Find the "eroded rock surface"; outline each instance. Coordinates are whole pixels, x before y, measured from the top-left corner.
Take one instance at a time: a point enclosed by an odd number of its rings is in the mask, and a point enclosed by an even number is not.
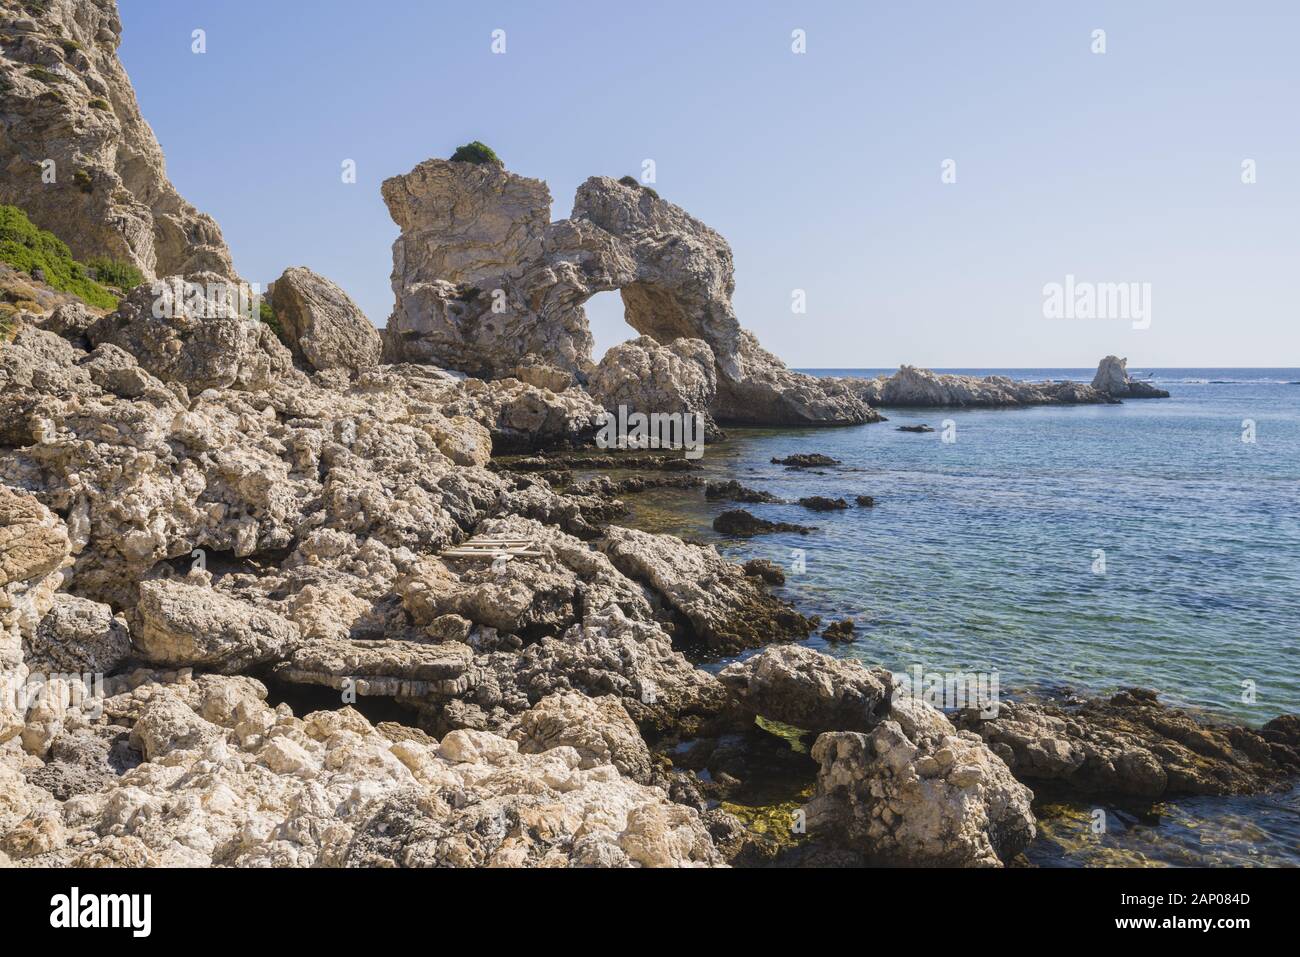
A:
[[[1091,699],[1075,707],[1047,702],[1003,702],[994,720],[963,713],[961,723],[980,735],[1021,780],[1058,781],[1081,793],[1130,795],[1153,799],[1184,794],[1237,794],[1267,791],[1300,772],[1300,721],[1294,716],[1280,716],[1259,729],[1203,723],[1187,713],[1160,705],[1154,692],[1133,688],[1106,699]]]
[[[378,366],[382,352],[382,344],[378,331],[348,295],[336,284],[304,267],[290,267],[270,288],[270,302],[285,335],[286,343],[297,359],[313,370],[340,368],[354,372]]]
[[[636,344],[613,357],[597,379],[601,395],[627,394],[626,369],[637,365],[656,371],[639,400],[695,401],[712,392],[707,410],[717,420],[779,424],[837,424],[873,421],[877,416],[849,387],[792,372],[738,324],[730,303],[735,283],[731,250],[720,235],[644,187],[593,176],[579,188],[571,218],[550,223],[551,197],[545,183],[513,174],[498,165],[429,160],[383,184],[383,196],[402,233],[394,247],[393,287],[398,301],[385,333],[387,356],[394,361],[433,362],[489,379],[510,375],[522,356],[533,354],[583,380],[597,371],[591,359],[592,340],[582,304],[598,291],[621,290],[628,324],[660,348]],[[698,376],[687,367],[707,360],[711,352],[714,375]],[[674,347],[680,339],[701,343]]]
[[[181,198],[166,176],[163,154],[148,123],[142,118],[132,86],[117,55],[122,26],[114,0],[50,0],[37,4],[8,4],[0,9],[0,88],[3,92],[0,127],[0,203],[24,208],[33,222],[66,241],[78,261],[100,256],[135,265],[147,277],[208,272],[234,277],[230,256],[217,224]],[[54,162],[55,182],[45,182],[46,161]]]
[[[803,646],[786,644],[771,646],[744,661],[730,664],[719,673],[719,679],[749,713],[779,721],[807,731],[867,731],[875,727],[889,711],[893,685],[891,673],[879,668],[867,668],[852,660],[835,659]]]
[[[914,698],[900,697],[893,702],[888,717],[869,732],[829,732],[819,736],[811,752],[820,765],[814,799],[806,806],[809,834],[831,834],[864,854],[868,863],[943,866],[1000,866],[1025,848],[1037,832],[1030,806],[1033,794],[1014,778],[1004,762],[973,733],[957,731],[943,713]]]

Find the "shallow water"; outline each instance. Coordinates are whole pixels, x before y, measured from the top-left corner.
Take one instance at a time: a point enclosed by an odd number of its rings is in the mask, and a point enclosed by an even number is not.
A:
[[[768,557],[787,568],[785,594],[807,613],[856,619],[859,639],[851,645],[810,644],[895,670],[996,672],[1002,688],[1029,686],[1103,693],[1125,685],[1154,687],[1169,701],[1254,724],[1300,709],[1300,390],[1300,370],[1155,369],[1152,381],[1171,392],[1171,398],[1113,405],[994,410],[883,410],[891,422],[840,429],[728,429],[728,439],[708,447],[702,460],[707,478],[731,478],[790,500],[813,494],[847,498],[872,494],[877,507],[816,514],[796,505],[738,505],[706,502],[700,490],[661,490],[628,497],[638,526],[713,542],[732,558]],[[1256,799],[1196,799],[1163,806],[1163,813],[1129,814],[1130,826],[1109,829],[1100,846],[1157,863],[1300,861],[1300,807],[1294,794]],[[764,518],[820,526],[811,535],[781,534],[731,542],[711,531],[712,517],[729,507],[743,507]],[[1039,863],[1082,863],[1099,848],[1071,839],[1071,817],[1051,817],[1055,834],[1035,844]],[[843,461],[838,468],[793,472],[768,460],[798,452],[822,452]],[[954,370],[978,375],[998,371],[1019,378],[1092,379],[1086,370]],[[898,433],[896,426],[924,422],[936,433]],[[1246,419],[1254,421],[1255,442],[1242,442]],[[945,419],[956,441],[942,441]]]

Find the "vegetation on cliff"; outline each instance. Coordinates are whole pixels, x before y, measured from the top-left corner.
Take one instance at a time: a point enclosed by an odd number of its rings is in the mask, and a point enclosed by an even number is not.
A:
[[[24,211],[14,206],[0,205],[0,260],[43,281],[52,288],[78,296],[89,305],[104,309],[115,309],[119,299],[105,284],[115,285],[125,290],[139,284],[145,278],[138,270],[105,258],[94,260],[90,266],[74,261],[67,245],[53,234],[34,225]],[[96,281],[93,275],[99,276],[104,282]]]

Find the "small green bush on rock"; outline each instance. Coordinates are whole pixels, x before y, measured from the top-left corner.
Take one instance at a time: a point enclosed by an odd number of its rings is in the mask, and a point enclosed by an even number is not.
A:
[[[111,111],[111,107],[107,100],[100,98],[94,98],[89,101],[89,106],[94,109],[108,112]]]
[[[466,162],[478,164],[490,163],[504,165],[502,161],[492,149],[478,140],[458,147],[450,158],[453,162]]]
[[[102,284],[116,287],[124,292],[128,292],[145,282],[144,274],[134,266],[104,257],[95,257],[88,260],[85,264],[93,275],[93,279]]]

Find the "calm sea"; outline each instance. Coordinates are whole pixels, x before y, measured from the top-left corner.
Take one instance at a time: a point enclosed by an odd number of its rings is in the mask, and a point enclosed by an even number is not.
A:
[[[1167,400],[1130,400],[1120,405],[988,410],[882,410],[890,422],[842,429],[728,429],[728,440],[709,446],[702,460],[709,478],[732,478],[791,500],[808,495],[876,497],[877,506],[819,515],[794,504],[744,506],[761,517],[819,526],[815,533],[725,541],[708,526],[725,504],[704,502],[698,492],[660,492],[636,497],[637,524],[713,541],[732,558],[769,557],[787,568],[785,594],[807,613],[856,619],[859,639],[851,645],[814,646],[900,671],[919,665],[927,672],[996,671],[1003,690],[1026,686],[1103,693],[1128,684],[1156,688],[1171,702],[1256,724],[1284,712],[1300,712],[1300,369],[1133,369],[1172,394]],[[1207,860],[1300,860],[1300,810],[1295,794],[1246,802],[1198,801],[1190,821],[1218,820],[1222,831]],[[1183,822],[1171,834],[1170,815],[1194,805],[1183,801],[1151,829],[1148,809],[1130,814],[1137,855],[1154,853],[1143,838],[1176,855],[1168,863],[1196,863],[1202,831]],[[952,373],[1091,381],[1093,369],[964,369]],[[798,452],[821,452],[842,460],[841,468],[790,472],[769,459]],[[1086,842],[1086,822],[1062,811],[1059,826]],[[874,375],[895,370],[805,370],[820,375]],[[896,426],[922,423],[935,427],[933,434],[898,433]],[[1224,820],[1247,822],[1238,846],[1226,834],[1241,833]],[[1080,863],[1074,851],[1057,862]]]

